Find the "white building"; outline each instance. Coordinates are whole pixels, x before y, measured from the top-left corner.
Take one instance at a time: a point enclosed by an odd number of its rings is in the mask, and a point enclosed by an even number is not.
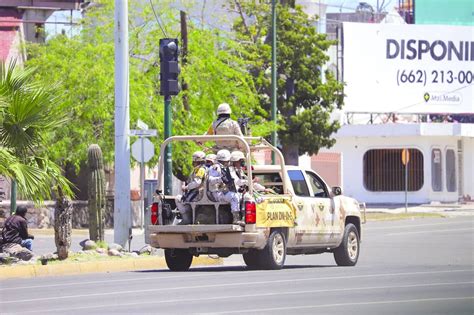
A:
[[[362,125],[344,125],[336,135],[337,143],[331,150],[342,154],[342,184],[345,194],[370,203],[405,203],[405,166],[402,159],[402,149],[409,149],[408,169],[408,203],[427,203],[435,201],[444,202],[457,202],[460,196],[467,195],[474,196],[474,124],[444,123],[417,123],[403,124],[394,124]]]
[[[343,187],[344,193],[363,202],[376,203],[405,203],[405,187],[408,187],[408,203],[455,202],[461,199],[474,200],[474,84],[474,53],[472,49],[474,29],[470,27],[345,23],[343,47],[343,80],[346,84],[344,114],[348,119],[341,119],[342,126],[335,136],[337,143],[332,149],[321,151],[320,156],[330,153],[340,155],[340,164],[333,167],[332,172],[341,174],[337,180],[331,179]],[[322,166],[317,163],[318,157],[304,158],[299,160],[308,166],[328,172],[327,165]],[[408,149],[409,157],[407,170],[402,159],[403,149]],[[469,117],[470,123],[456,123],[456,117]],[[431,122],[435,116],[445,118],[447,122]],[[405,186],[405,170],[408,182]]]

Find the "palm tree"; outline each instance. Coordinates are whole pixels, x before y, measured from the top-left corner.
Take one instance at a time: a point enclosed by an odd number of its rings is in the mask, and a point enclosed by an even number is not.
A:
[[[48,159],[45,143],[45,137],[66,121],[65,116],[58,112],[59,97],[54,93],[54,86],[47,88],[32,81],[34,69],[30,68],[23,69],[18,67],[15,61],[11,61],[8,66],[4,63],[0,63],[0,160],[3,159],[0,169],[0,174],[10,178],[12,182],[12,198],[11,206],[13,212],[16,202],[16,184],[23,195],[29,199],[39,202],[51,197],[51,192],[54,185],[58,185],[66,195],[72,195],[69,182],[61,173],[61,168],[56,164]]]

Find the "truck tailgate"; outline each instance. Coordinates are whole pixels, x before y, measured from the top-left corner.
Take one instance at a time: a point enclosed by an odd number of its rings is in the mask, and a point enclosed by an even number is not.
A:
[[[148,227],[149,233],[211,233],[234,232],[243,232],[244,228],[238,225],[229,224],[209,225],[204,225],[201,224],[197,225],[149,225]]]

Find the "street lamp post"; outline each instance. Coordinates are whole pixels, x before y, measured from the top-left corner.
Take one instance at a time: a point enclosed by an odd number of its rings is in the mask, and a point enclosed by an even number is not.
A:
[[[276,129],[277,117],[277,73],[276,64],[277,56],[276,39],[277,41],[276,34],[276,25],[277,21],[276,10],[276,0],[272,0],[272,52],[271,77],[271,116],[272,120],[275,125],[272,132],[271,136],[272,144],[273,146],[277,146],[277,133]],[[272,154],[272,163],[275,164],[276,157],[273,151]]]
[[[115,19],[114,26],[115,48],[115,112],[114,116],[115,120],[115,185],[114,208],[114,242],[124,247],[131,235],[131,226],[130,187],[130,156],[129,133],[129,64],[128,25],[128,0],[115,0]]]

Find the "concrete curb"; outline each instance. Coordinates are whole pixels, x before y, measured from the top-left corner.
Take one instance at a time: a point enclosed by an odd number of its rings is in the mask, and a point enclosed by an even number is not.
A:
[[[56,264],[46,265],[27,265],[5,266],[0,266],[0,279],[25,278],[48,276],[58,276],[93,273],[103,273],[116,272],[159,269],[167,268],[164,257],[152,257],[148,258],[143,258],[131,259],[90,262],[76,262]],[[215,259],[208,257],[194,257],[192,266],[213,265],[223,265],[222,258]]]

